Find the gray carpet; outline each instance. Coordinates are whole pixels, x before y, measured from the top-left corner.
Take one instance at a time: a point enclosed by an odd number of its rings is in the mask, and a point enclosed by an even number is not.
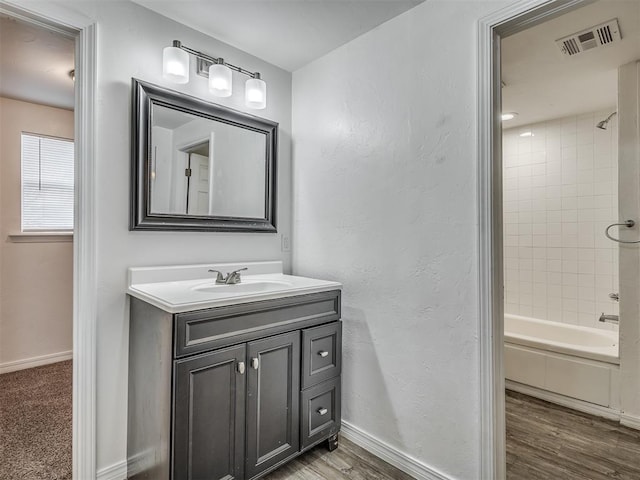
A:
[[[72,361],[67,361],[0,375],[0,480],[71,480],[72,476]]]

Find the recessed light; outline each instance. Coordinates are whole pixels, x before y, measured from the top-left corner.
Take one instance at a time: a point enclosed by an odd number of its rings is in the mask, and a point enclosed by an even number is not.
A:
[[[520,137],[530,137],[534,136],[533,132],[529,131],[527,131],[520,134]]]
[[[509,112],[507,113],[503,113],[501,116],[501,120],[504,121],[511,120],[517,116],[518,114],[515,112]]]

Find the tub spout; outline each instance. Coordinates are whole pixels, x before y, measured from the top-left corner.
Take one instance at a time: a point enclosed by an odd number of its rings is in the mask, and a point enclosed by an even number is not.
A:
[[[619,322],[619,316],[617,315],[607,315],[603,312],[600,317],[599,320],[601,322],[613,323],[618,324]]]

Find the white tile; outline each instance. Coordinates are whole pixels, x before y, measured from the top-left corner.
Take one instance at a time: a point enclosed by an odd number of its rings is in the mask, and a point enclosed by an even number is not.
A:
[[[559,260],[562,258],[561,253],[562,249],[560,248],[549,248],[549,246],[546,250],[547,256],[548,259]]]
[[[559,222],[555,223],[547,223],[547,234],[550,235],[561,235],[562,233],[562,228],[563,224]]]
[[[561,204],[562,210],[576,210],[576,216],[577,214],[577,209],[578,201],[576,196],[571,196],[573,197],[563,197],[561,201]],[[577,221],[577,216],[576,219]]]
[[[533,248],[532,257],[534,260],[537,259],[546,259],[547,257],[547,249],[545,248]]]
[[[525,247],[531,247],[533,246],[533,242],[532,235],[519,235],[518,238],[518,246]]]
[[[578,274],[578,286],[583,287],[595,287],[595,280],[594,275],[588,274]]]
[[[526,247],[518,247],[518,258],[521,259],[531,259],[532,257],[532,248]]]
[[[565,286],[565,285],[570,286],[578,286],[579,276],[578,274],[572,273],[562,273],[562,285]]]
[[[546,197],[549,198],[560,198],[562,195],[562,186],[560,185],[547,185],[546,188]]]
[[[522,271],[532,271],[533,267],[533,261],[530,257],[526,259],[519,259],[519,270]],[[523,279],[525,278],[520,278]]]
[[[518,213],[516,212],[505,212],[503,215],[503,223],[507,224],[514,223],[518,223]]]
[[[522,189],[531,188],[532,184],[532,176],[519,176],[518,179],[517,183],[517,187],[518,189]]]
[[[531,317],[532,315],[532,306],[528,304],[520,304],[519,310],[519,314],[523,316],[526,316]]]
[[[564,210],[563,209],[561,218],[563,223],[572,222],[577,222],[577,210]]]
[[[534,223],[546,223],[547,221],[547,212],[545,211],[537,211],[535,210],[531,212],[531,222]]]
[[[547,247],[562,247],[562,236],[560,235],[547,235]]]
[[[547,260],[547,268],[549,272],[554,272],[561,273],[562,271],[562,264],[561,260],[557,260],[553,259],[554,260]]]
[[[577,299],[578,297],[578,286],[576,285],[563,285],[562,288],[562,295],[563,299]]]
[[[561,197],[565,198],[566,197],[576,197],[577,195],[577,186],[574,182],[574,184],[564,185],[562,185],[561,190]]]
[[[562,222],[562,212],[547,212],[547,222],[552,223],[558,223]]]
[[[518,224],[504,224],[503,229],[504,234],[507,235],[518,235]]]
[[[578,261],[578,249],[574,248],[563,248],[562,251],[562,260]]]
[[[547,245],[547,236],[545,235],[533,235],[532,241],[532,245],[534,248],[537,247],[546,247]]]
[[[533,268],[534,274],[535,276],[535,272],[547,272],[547,266],[546,262],[547,262],[546,258],[534,258],[532,262],[533,262]]]
[[[572,273],[577,274],[578,272],[578,261],[564,260],[562,262],[562,270],[563,274],[566,273]]]
[[[595,274],[596,269],[595,268],[595,263],[592,261],[581,261],[579,262],[578,263],[578,273],[583,274]]]
[[[534,295],[539,294],[542,290],[546,296],[546,292],[547,272],[545,271],[540,271],[533,269],[533,275],[532,279],[534,283],[533,286],[533,291]]]
[[[595,262],[595,250],[593,249],[579,249],[578,252],[578,260],[582,262],[587,261]]]
[[[581,183],[577,185],[577,196],[580,197],[592,196],[594,191],[593,184],[591,183]]]
[[[546,163],[542,163],[544,164],[538,164],[532,165],[532,176],[538,176],[540,175],[545,176],[547,172],[546,171]]]

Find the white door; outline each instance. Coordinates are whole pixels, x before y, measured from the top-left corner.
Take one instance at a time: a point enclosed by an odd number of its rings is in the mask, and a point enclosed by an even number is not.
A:
[[[209,157],[193,153],[190,156],[190,161],[191,175],[189,179],[188,202],[187,214],[191,215],[209,215],[209,194],[210,190],[209,177]]]

